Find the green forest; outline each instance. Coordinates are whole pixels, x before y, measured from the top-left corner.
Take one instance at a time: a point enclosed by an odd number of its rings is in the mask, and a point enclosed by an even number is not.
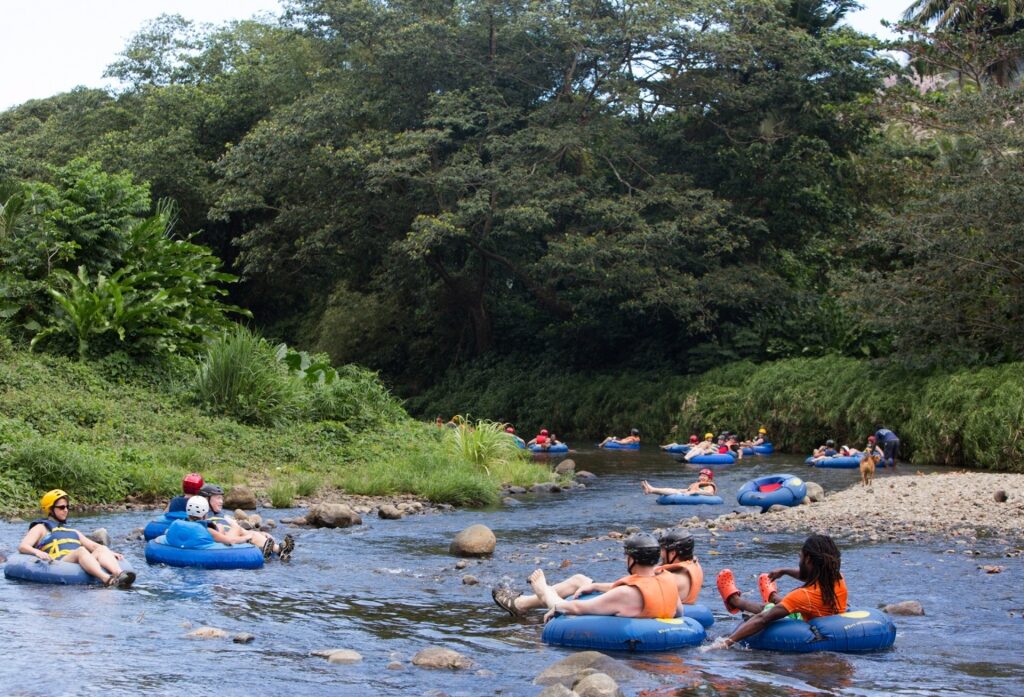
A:
[[[279,349],[278,364],[319,380],[352,363],[369,369],[421,419],[458,413],[589,436],[639,425],[653,438],[708,428],[752,429],[765,422],[792,449],[806,448],[830,433],[857,439],[882,424],[903,432],[908,455],[932,461],[1024,470],[1024,166],[1024,102],[1021,91],[1024,12],[1017,1],[916,0],[888,43],[843,25],[853,0],[522,0],[285,0],[281,17],[208,27],[168,14],[142,27],[107,70],[118,90],[80,88],[0,112],[0,338],[13,356],[25,351],[98,365],[107,374],[173,372],[227,344],[241,322],[256,352]],[[320,398],[221,401],[199,376],[200,401],[243,422],[279,426]],[[363,370],[359,383],[385,389]]]

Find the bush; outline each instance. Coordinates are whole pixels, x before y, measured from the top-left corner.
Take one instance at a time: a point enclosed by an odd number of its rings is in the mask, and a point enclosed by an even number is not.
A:
[[[129,483],[122,475],[121,468],[115,467],[91,449],[80,445],[75,445],[51,438],[36,437],[23,441],[14,447],[8,458],[9,467],[14,477],[21,477],[24,482],[38,493],[53,489],[62,489],[68,492],[73,501],[100,502],[120,500],[128,493]]]
[[[338,369],[336,378],[329,384],[314,385],[310,404],[311,418],[315,420],[334,421],[356,430],[368,430],[395,423],[406,418],[406,413],[400,404],[383,385],[375,373],[352,365],[347,365]]]
[[[294,497],[296,493],[296,488],[289,482],[281,480],[277,480],[272,484],[268,490],[269,497],[274,508],[291,508]]]
[[[196,374],[195,391],[200,402],[215,412],[229,415],[243,422],[271,426],[282,425],[296,419],[302,412],[304,395],[301,383],[289,376],[286,368],[276,360],[274,348],[262,338],[245,328],[238,326],[211,344],[204,360]]]
[[[305,497],[313,496],[319,490],[321,482],[321,478],[313,473],[308,473],[299,475],[296,480],[295,487],[295,491],[298,496]]]

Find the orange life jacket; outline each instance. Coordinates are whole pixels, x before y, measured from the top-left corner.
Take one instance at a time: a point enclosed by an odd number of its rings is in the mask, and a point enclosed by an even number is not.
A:
[[[662,565],[656,567],[656,573],[667,572],[673,573],[679,570],[685,570],[688,574],[690,578],[690,589],[688,595],[680,600],[685,604],[691,604],[695,603],[703,584],[704,576],[702,568],[696,559],[689,560]]]
[[[663,574],[657,574],[653,576],[644,576],[632,575],[621,578],[612,585],[613,588],[625,585],[637,588],[642,594],[643,602],[643,611],[636,617],[667,619],[675,617],[677,605],[679,601],[677,586],[673,578]]]

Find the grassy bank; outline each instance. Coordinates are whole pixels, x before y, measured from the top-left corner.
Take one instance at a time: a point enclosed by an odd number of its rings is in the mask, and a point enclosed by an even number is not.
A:
[[[454,432],[412,421],[396,401],[366,371],[342,370],[330,390],[318,390],[304,414],[273,425],[247,424],[200,406],[196,393],[197,365],[183,361],[174,368],[141,366],[116,357],[91,364],[13,350],[7,342],[0,352],[0,511],[10,512],[34,507],[42,491],[63,487],[78,501],[96,503],[116,502],[132,496],[156,500],[178,493],[183,474],[199,470],[207,480],[228,485],[247,484],[283,505],[296,493],[310,495],[323,486],[339,487],[353,494],[415,493],[438,503],[485,504],[496,501],[501,483],[527,484],[550,478],[547,467],[526,461],[494,425],[470,436],[492,442],[482,459],[463,452]]]
[[[697,432],[728,430],[751,434],[765,424],[774,443],[791,452],[805,453],[829,436],[845,443],[861,443],[882,424],[901,435],[901,454],[912,461],[1024,473],[1024,362],[945,373],[918,374],[895,367],[839,357],[782,360],[765,364],[731,363],[698,376],[659,376],[648,374],[593,375],[548,371],[527,373],[509,365],[462,371],[409,403],[413,412],[426,416],[466,410],[514,421],[525,432],[544,425],[569,438],[591,438],[637,426],[650,439],[680,439]],[[555,376],[538,381],[538,373]]]

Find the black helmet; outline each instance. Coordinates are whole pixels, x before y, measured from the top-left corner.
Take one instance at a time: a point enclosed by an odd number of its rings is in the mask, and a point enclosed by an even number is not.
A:
[[[677,552],[678,556],[684,560],[692,559],[694,550],[694,540],[692,536],[684,530],[677,528],[673,528],[662,535],[659,541],[661,547],[667,551],[673,551]]]
[[[640,434],[639,430],[636,428],[631,428],[630,433],[630,434],[635,436],[639,436]]]
[[[835,441],[833,439],[830,439],[826,440],[826,445],[829,446],[833,446],[835,445]]]
[[[224,495],[224,490],[220,486],[208,483],[202,486],[199,491],[199,495],[203,496],[207,498],[217,495]]]
[[[626,553],[632,557],[636,563],[647,566],[652,566],[658,564],[660,560],[660,547],[657,539],[652,535],[648,533],[635,533],[624,539],[624,548]]]

